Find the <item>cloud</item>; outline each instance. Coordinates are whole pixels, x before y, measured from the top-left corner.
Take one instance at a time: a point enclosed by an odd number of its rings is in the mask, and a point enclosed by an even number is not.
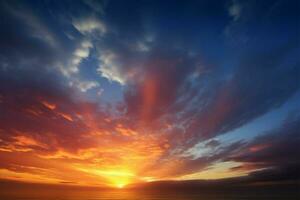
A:
[[[99,43],[99,55],[100,64],[98,70],[101,75],[111,81],[116,81],[125,87],[124,102],[122,106],[130,124],[137,128],[142,127],[150,132],[158,132],[166,137],[171,147],[166,153],[173,152],[180,154],[190,149],[200,141],[206,141],[218,135],[231,131],[272,110],[279,107],[299,90],[298,83],[299,70],[296,63],[288,63],[288,55],[297,51],[293,38],[278,45],[270,47],[267,51],[258,51],[254,48],[241,52],[241,56],[236,59],[237,68],[228,68],[229,78],[223,73],[221,67],[212,64],[199,54],[193,54],[175,46],[180,46],[180,39],[167,38],[168,34],[163,33],[151,41],[151,49],[142,52],[131,46],[143,40],[145,33],[132,38],[124,33],[122,40],[114,35],[107,35],[106,41],[101,46]],[[175,45],[163,46],[167,43]],[[171,42],[164,42],[166,40]]]
[[[99,86],[99,83],[95,81],[83,81],[79,82],[78,84],[76,84],[79,89],[83,92],[87,92],[86,91]]]
[[[85,39],[80,42],[78,46],[74,51],[72,55],[69,60],[68,60],[64,63],[60,63],[59,62],[58,67],[62,74],[68,79],[68,83],[71,87],[79,89],[81,92],[85,92],[93,88],[98,87],[99,87],[99,83],[97,81],[93,80],[84,80],[79,76],[80,74],[80,66],[84,59],[86,59],[90,56],[90,52],[93,47],[93,45],[90,40]]]
[[[87,17],[89,18],[85,18],[75,19],[73,22],[73,26],[81,33],[85,35],[86,34],[90,34],[94,32],[99,32],[100,34],[104,34],[107,32],[107,28],[105,24],[102,21],[95,17]]]
[[[106,13],[105,12],[105,2],[103,2],[95,0],[84,0],[83,2],[87,5],[93,10],[94,10],[99,13],[102,14]]]
[[[27,85],[28,89],[20,88],[18,91],[15,87],[15,83],[10,82],[9,87],[5,88],[1,87],[1,92],[3,100],[1,103],[1,112],[4,114],[0,120],[6,124],[1,125],[1,134],[3,142],[6,141],[14,140],[14,138],[30,138],[40,144],[44,144],[47,148],[42,148],[34,149],[37,153],[46,154],[55,152],[62,148],[70,152],[75,152],[79,149],[94,146],[92,140],[82,138],[81,142],[75,144],[72,138],[76,135],[77,139],[85,136],[84,135],[91,131],[91,121],[84,121],[90,111],[88,112],[89,109],[94,110],[97,120],[99,120],[107,114],[101,114],[101,111],[97,112],[97,107],[95,104],[85,103],[75,103],[69,95],[71,91],[66,88],[45,88],[46,85],[40,82],[36,86],[34,81],[31,86]],[[41,83],[44,86],[43,89],[38,87]],[[27,99],[19,103],[16,103],[22,99]],[[15,91],[19,95],[14,95]],[[25,98],[28,94],[30,97]],[[16,125],[15,121],[19,121]],[[39,127],[35,125],[39,123]],[[12,88],[14,92],[11,92]]]
[[[7,4],[2,2],[1,15],[3,19],[3,24],[6,28],[1,30],[0,35],[1,33],[1,48],[0,52],[1,56],[1,65],[5,64],[5,69],[11,68],[12,65],[15,68],[24,68],[31,69],[38,66],[44,68],[48,68],[63,56],[66,54],[63,52],[64,48],[59,49],[59,42],[49,29],[43,25],[41,21],[36,18],[32,13],[24,9],[13,9],[11,4],[8,9]],[[45,35],[45,37],[40,37],[41,35]],[[24,15],[24,18],[20,17]]]
[[[75,50],[72,56],[69,61],[68,60],[66,65],[61,64],[60,63],[59,68],[64,75],[68,77],[69,77],[73,74],[75,74],[79,72],[79,65],[81,64],[82,60],[88,57],[90,53],[90,49],[94,46],[93,45],[89,40],[83,40]]]
[[[195,173],[207,170],[210,170],[211,168],[214,164],[222,162],[225,157],[233,154],[237,152],[244,146],[244,142],[239,141],[220,148],[219,147],[218,151],[212,152],[206,155],[205,155],[195,158],[191,156],[186,156],[175,157],[158,162],[151,170],[156,171],[157,168],[159,172],[160,170],[164,171],[159,173],[162,177],[166,178],[181,177],[187,175],[192,175]]]
[[[228,160],[232,160],[243,164],[237,168],[233,168],[233,170],[239,170],[248,169],[252,170],[251,176],[265,180],[266,178],[270,180],[281,179],[290,179],[299,180],[299,173],[295,172],[299,169],[300,165],[298,157],[300,156],[297,150],[300,144],[299,125],[300,120],[299,115],[287,118],[280,128],[272,130],[262,136],[259,136],[252,141],[248,144],[239,152],[235,155],[229,156]]]
[[[108,52],[102,52],[100,56],[100,59],[101,63],[98,69],[97,70],[101,75],[102,77],[106,78],[111,81],[115,81],[121,84],[122,85],[124,85],[127,80],[127,78],[125,74],[121,72],[122,67],[120,65],[117,55],[112,52],[106,51]]]
[[[85,59],[90,55],[90,50],[93,46],[89,40],[85,39],[78,39],[73,41],[73,45],[67,45],[64,40],[62,40],[59,33],[54,33],[50,26],[47,26],[45,21],[28,7],[20,3],[10,3],[3,3],[3,23],[5,23],[7,28],[1,32],[2,38],[1,46],[3,51],[0,51],[1,73],[4,73],[2,78],[7,79],[14,79],[18,76],[19,82],[31,82],[35,73],[32,71],[41,71],[40,76],[41,79],[49,80],[49,84],[53,82],[48,79],[56,79],[58,85],[61,84],[61,87],[70,87],[65,84],[65,79],[68,79],[69,84],[76,82],[80,82],[79,87],[73,87],[85,92],[89,89],[97,86],[96,80],[89,80],[81,81],[82,77],[77,76],[79,71],[79,66],[84,58]],[[64,77],[61,77],[61,72]]]
[[[234,1],[233,1],[231,5],[229,6],[228,11],[229,15],[232,16],[234,21],[237,21],[240,17],[242,11],[242,7],[241,6],[238,2]]]
[[[42,20],[35,15],[34,16],[34,11],[30,9],[24,5],[20,4],[17,6],[10,5],[9,3],[3,3],[4,8],[8,11],[10,15],[17,18],[17,19],[22,21],[26,26],[30,28],[31,36],[32,37],[42,40],[47,43],[51,46],[55,48],[60,48],[60,46],[58,38],[53,31],[46,26],[45,25]]]

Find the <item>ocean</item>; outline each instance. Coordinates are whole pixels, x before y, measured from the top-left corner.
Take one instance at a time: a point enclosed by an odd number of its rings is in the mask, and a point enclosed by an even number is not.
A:
[[[165,191],[161,191],[157,190],[151,191],[142,191],[121,189],[111,190],[73,190],[65,189],[67,190],[47,189],[27,189],[22,190],[22,188],[16,191],[12,190],[8,190],[4,191],[0,189],[0,199],[3,200],[253,200],[294,200],[299,199],[299,193],[295,191],[292,192],[288,191],[245,191],[247,190],[239,191],[207,191],[209,192],[201,191],[171,191],[173,190]]]

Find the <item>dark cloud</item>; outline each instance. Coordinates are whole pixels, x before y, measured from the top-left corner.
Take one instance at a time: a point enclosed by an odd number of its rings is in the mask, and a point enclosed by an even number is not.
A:
[[[209,77],[213,79],[214,75],[208,74],[201,74],[199,79],[193,80],[198,82],[189,82],[192,75],[195,71],[195,62],[185,65],[183,64],[187,69],[172,71],[173,63],[158,63],[157,67],[152,67],[141,82],[137,82],[128,90],[126,98],[128,116],[133,118],[135,123],[144,120],[143,127],[148,127],[167,134],[171,145],[170,152],[175,149],[179,152],[183,152],[202,140],[206,140],[235,129],[266,113],[271,110],[279,107],[289,99],[299,88],[299,70],[298,63],[292,63],[284,64],[288,59],[287,55],[295,50],[297,45],[288,44],[280,48],[267,53],[247,57],[247,59],[243,60],[231,79],[222,81],[217,84],[206,81]],[[155,71],[155,75],[151,77],[151,70]],[[202,83],[207,83],[206,87],[201,87]],[[151,122],[151,120],[156,120],[156,124]],[[145,113],[148,105],[149,112]],[[252,59],[252,63],[247,61]]]
[[[255,35],[253,41],[265,40],[266,47],[257,49],[250,44],[246,50],[242,50],[239,57],[234,59],[238,62],[238,67],[229,67],[224,73],[223,68],[207,61],[207,55],[202,54],[202,47],[197,48],[187,45],[193,42],[192,37],[184,37],[185,44],[181,44],[180,38],[163,38],[173,34],[158,31],[164,30],[157,23],[152,30],[153,40],[147,42],[147,29],[141,26],[140,22],[132,25],[130,17],[134,16],[140,20],[141,13],[132,12],[125,23],[119,21],[108,17],[108,22],[121,29],[106,35],[99,44],[100,52],[110,52],[101,59],[100,70],[103,75],[111,80],[119,82],[126,85],[124,110],[128,118],[133,120],[132,124],[144,120],[142,125],[154,129],[159,128],[163,132],[170,134],[170,143],[181,144],[179,148],[184,151],[199,142],[230,131],[237,128],[279,106],[288,100],[299,88],[299,60],[290,57],[300,51],[297,37],[292,33],[287,38],[278,31],[269,39],[259,34]],[[173,18],[175,26],[184,26],[180,21],[187,21],[190,16],[182,12]],[[137,45],[141,41],[146,49],[141,51]],[[172,127],[173,131],[165,130],[167,126]],[[161,19],[170,20],[165,15]],[[109,8],[114,10],[113,2]],[[156,31],[161,33],[155,38]],[[275,39],[279,41],[269,45]],[[137,3],[138,10],[143,10]],[[171,12],[165,14],[168,15],[173,16]],[[126,5],[122,11],[127,10]],[[120,7],[114,8],[119,11]],[[112,11],[109,15],[114,15]],[[180,37],[180,33],[175,35]],[[128,7],[133,6],[129,3]],[[137,32],[132,33],[133,29]]]
[[[235,170],[239,170],[243,168],[247,168],[256,170],[249,175],[258,179],[274,181],[284,179],[299,180],[299,157],[298,146],[300,145],[299,124],[299,116],[287,118],[287,119],[283,125],[279,128],[269,132],[265,135],[257,137],[247,145],[239,153],[234,156],[228,158],[228,159],[243,163],[240,167],[233,169]],[[263,170],[255,171],[258,169],[262,169]]]
[[[240,141],[233,143],[225,147],[220,147],[215,153],[211,153],[211,155],[209,155],[201,156],[195,159],[196,158],[189,157],[183,158],[179,165],[180,166],[174,169],[176,170],[172,172],[170,169],[169,173],[171,174],[165,173],[170,176],[171,176],[191,174],[201,171],[207,170],[211,168],[212,165],[221,161],[226,157],[233,154],[237,153],[245,144],[244,142]]]
[[[63,55],[68,55],[64,52],[68,49],[60,45],[62,41],[54,32],[50,26],[45,26],[43,20],[37,16],[36,12],[31,9],[23,2],[18,1],[10,2],[1,1],[1,26],[6,28],[2,28],[0,33],[1,47],[0,55],[1,55],[2,68],[6,65],[11,65],[15,68],[23,67],[24,68],[45,68],[51,66],[56,61],[62,58]]]
[[[196,67],[196,61],[181,54],[166,55],[162,53],[158,53],[159,55],[152,56],[144,63],[145,71],[140,80],[139,80],[129,87],[125,95],[125,101],[128,115],[141,120],[151,121],[159,118],[166,114],[171,114],[184,108],[178,104],[182,104],[182,102],[178,103],[179,98],[185,99],[186,95],[191,96],[188,92],[189,86],[185,83]]]
[[[221,143],[217,140],[214,139],[209,141],[205,144],[205,147],[214,148],[218,147],[220,144]]]
[[[221,82],[222,86],[208,87],[207,90],[213,90],[214,94],[205,93],[206,97],[201,95],[198,101],[192,102],[203,106],[196,108],[190,112],[189,119],[184,119],[189,121],[186,130],[188,137],[207,139],[234,129],[269,111],[282,105],[288,99],[299,90],[300,80],[299,62],[285,64],[288,59],[288,54],[297,51],[296,45],[291,42],[278,49],[263,54],[251,55],[246,60],[242,60],[241,64],[234,74],[232,79]],[[206,104],[202,103],[206,101]],[[191,142],[196,141],[196,139]]]

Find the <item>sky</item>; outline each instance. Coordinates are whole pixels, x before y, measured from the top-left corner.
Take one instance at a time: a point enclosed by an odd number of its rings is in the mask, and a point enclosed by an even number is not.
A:
[[[266,178],[271,175],[273,181],[281,182],[299,180],[300,110],[300,31],[299,0],[257,1],[238,0],[216,1],[159,1],[151,0],[129,1],[107,0],[101,1],[91,0],[73,1],[69,0],[5,1],[0,0],[0,179],[39,183],[82,185],[105,185],[122,187],[128,184],[162,180],[220,179],[245,176]]]

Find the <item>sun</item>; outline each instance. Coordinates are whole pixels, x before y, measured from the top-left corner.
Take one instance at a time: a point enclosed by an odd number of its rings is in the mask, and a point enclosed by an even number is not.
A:
[[[126,187],[129,183],[128,181],[130,180],[122,179],[118,179],[120,180],[115,180],[113,184],[113,188],[114,187],[118,189],[122,189]]]
[[[120,183],[115,186],[120,189],[121,189],[125,187],[125,184],[121,183]]]
[[[130,184],[135,177],[136,176],[132,173],[128,171],[124,170],[118,170],[120,171],[115,170],[112,170],[108,171],[101,171],[102,176],[106,177],[107,179],[111,184],[110,185],[116,188],[122,189],[123,188],[127,185]]]

